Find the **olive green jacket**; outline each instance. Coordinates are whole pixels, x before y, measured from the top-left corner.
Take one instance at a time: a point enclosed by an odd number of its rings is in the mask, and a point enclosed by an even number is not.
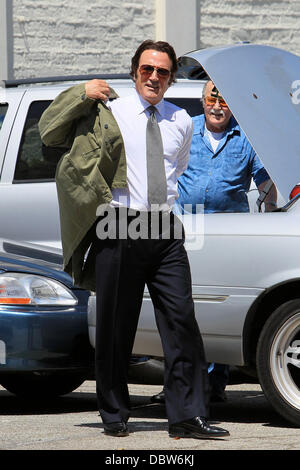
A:
[[[96,212],[99,205],[109,203],[112,198],[111,188],[127,188],[126,175],[126,160],[123,140],[118,126],[112,114],[103,102],[90,99],[85,94],[85,84],[78,84],[61,93],[44,112],[39,123],[39,127],[42,140],[46,146],[67,148],[67,151],[59,161],[56,172],[56,180],[60,214],[61,232],[64,261],[64,270],[72,276],[75,284],[80,287],[91,290],[95,290],[95,280],[94,269],[87,270],[84,266],[84,257],[92,241],[91,230],[97,219]],[[111,98],[118,97],[111,89]]]

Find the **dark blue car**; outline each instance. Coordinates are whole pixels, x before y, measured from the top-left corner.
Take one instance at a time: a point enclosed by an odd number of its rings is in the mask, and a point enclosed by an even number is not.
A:
[[[58,250],[46,248],[41,246],[2,240],[0,244],[0,384],[14,394],[40,397],[62,395],[76,389],[85,379],[93,377],[94,365],[94,352],[89,343],[87,319],[87,305],[89,292],[74,287],[71,279],[62,269],[62,258]]]

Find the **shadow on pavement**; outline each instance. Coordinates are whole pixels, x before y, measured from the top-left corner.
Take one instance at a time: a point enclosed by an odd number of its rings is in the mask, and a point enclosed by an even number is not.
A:
[[[279,427],[289,427],[289,424],[278,415],[269,404],[261,390],[232,390],[226,391],[227,399],[226,403],[219,403],[211,405],[209,420],[214,423],[223,422],[250,423],[261,423],[268,425]],[[47,414],[78,413],[88,411],[95,411],[95,417],[100,421],[94,425],[101,428],[101,421],[98,415],[97,401],[95,392],[75,391],[67,395],[53,399],[37,400],[24,399],[11,394],[5,390],[0,389],[0,416],[11,415],[34,415]],[[166,420],[166,414],[164,405],[152,404],[150,400],[151,396],[139,395],[131,395],[131,402],[132,410],[130,423],[134,418],[149,420],[135,425],[142,430],[146,430],[155,424],[155,430],[159,424],[166,427],[168,423],[151,423],[151,419]]]
[[[73,392],[67,395],[55,398],[41,399],[34,398],[33,400],[22,398],[9,393],[5,390],[0,390],[0,415],[11,415],[54,414],[78,412],[97,410],[97,402],[95,393]]]

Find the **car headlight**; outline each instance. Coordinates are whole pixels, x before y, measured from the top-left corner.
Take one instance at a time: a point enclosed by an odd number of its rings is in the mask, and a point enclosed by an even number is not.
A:
[[[25,305],[29,304],[34,305],[77,305],[78,300],[68,288],[57,281],[46,277],[22,273],[4,273],[0,275],[0,305],[6,304],[9,305]]]

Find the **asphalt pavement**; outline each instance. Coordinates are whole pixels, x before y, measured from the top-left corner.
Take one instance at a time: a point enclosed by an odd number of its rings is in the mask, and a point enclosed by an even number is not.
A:
[[[27,400],[16,397],[0,387],[0,450],[104,450],[105,464],[125,464],[131,468],[141,468],[141,461],[125,460],[134,456],[133,450],[148,451],[143,463],[153,464],[166,463],[166,455],[181,455],[181,460],[176,462],[187,467],[195,467],[195,463],[190,459],[200,451],[211,450],[300,450],[300,429],[288,424],[274,411],[266,400],[259,385],[255,383],[241,383],[227,386],[227,403],[214,404],[211,409],[211,422],[230,431],[230,436],[225,439],[206,440],[190,439],[174,439],[169,437],[164,406],[151,403],[150,397],[161,390],[161,385],[133,384],[129,386],[132,406],[132,416],[129,422],[130,435],[126,437],[112,437],[104,435],[101,420],[98,414],[94,381],[87,381],[73,393],[48,401]]]

